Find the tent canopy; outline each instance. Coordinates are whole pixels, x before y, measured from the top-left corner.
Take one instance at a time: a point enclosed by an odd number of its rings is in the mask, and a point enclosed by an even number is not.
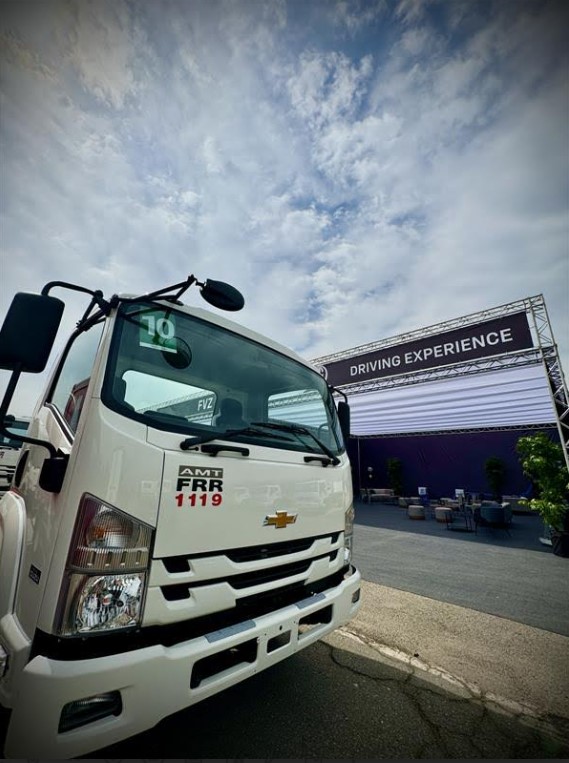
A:
[[[402,386],[381,389],[349,395],[352,435],[360,436],[429,432],[464,429],[503,428],[541,424],[550,424],[556,421],[556,413],[553,405],[547,376],[543,364],[533,366],[517,367]]]

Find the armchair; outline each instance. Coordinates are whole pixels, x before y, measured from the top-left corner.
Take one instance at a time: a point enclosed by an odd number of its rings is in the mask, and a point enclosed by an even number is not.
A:
[[[481,506],[478,506],[473,509],[473,513],[475,528],[475,532],[477,532],[478,526],[485,527],[492,529],[503,529],[510,538],[509,528],[511,524],[512,514],[511,506],[507,503],[503,504],[489,504],[489,502],[483,502]]]

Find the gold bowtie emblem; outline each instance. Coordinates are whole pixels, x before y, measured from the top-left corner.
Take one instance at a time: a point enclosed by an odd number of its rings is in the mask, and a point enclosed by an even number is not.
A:
[[[269,515],[265,517],[264,525],[273,525],[276,529],[285,528],[289,524],[296,522],[297,514],[288,514],[287,511],[281,511],[277,510],[275,514]]]

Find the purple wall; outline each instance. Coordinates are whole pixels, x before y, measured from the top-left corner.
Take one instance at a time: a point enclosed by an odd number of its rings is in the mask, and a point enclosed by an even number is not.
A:
[[[552,439],[559,441],[556,426],[539,430],[484,431],[455,434],[433,434],[355,439],[350,439],[348,450],[351,459],[355,491],[359,490],[361,477],[362,487],[389,487],[386,468],[387,458],[401,458],[405,495],[417,495],[417,486],[426,486],[430,497],[453,496],[455,488],[464,488],[466,492],[491,493],[485,477],[484,466],[486,459],[493,456],[501,458],[504,462],[506,470],[503,494],[524,495],[532,483],[523,475],[515,449],[518,439],[522,436],[534,434],[538,431],[543,431]],[[373,466],[374,478],[367,481],[367,466]]]

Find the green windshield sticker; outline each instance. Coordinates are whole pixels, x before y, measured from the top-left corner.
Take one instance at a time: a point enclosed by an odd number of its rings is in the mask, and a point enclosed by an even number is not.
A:
[[[175,323],[174,318],[172,314],[168,314],[162,311],[153,311],[140,316],[140,324],[139,345],[145,347],[173,353],[177,353]]]

